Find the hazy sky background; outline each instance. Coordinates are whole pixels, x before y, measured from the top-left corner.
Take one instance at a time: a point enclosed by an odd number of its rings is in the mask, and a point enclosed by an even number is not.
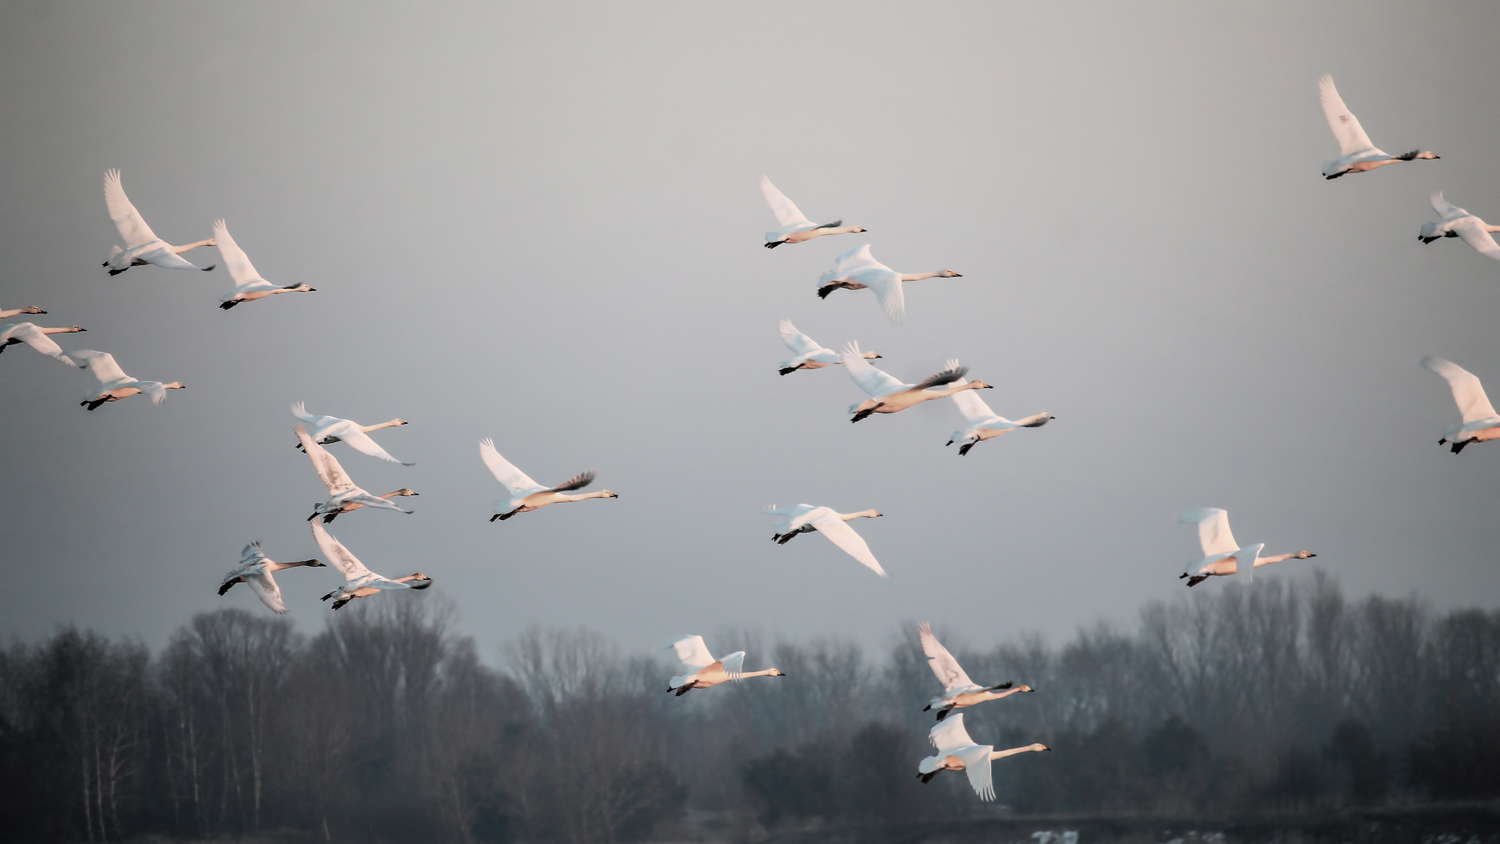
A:
[[[188,384],[159,408],[139,397],[89,413],[78,406],[93,378],[19,348],[1,358],[0,632],[34,637],[68,621],[160,644],[195,612],[229,605],[264,611],[247,588],[214,594],[245,542],[260,537],[277,560],[316,555],[305,517],[326,492],[294,444],[289,403],[371,424],[399,415],[412,425],[375,435],[408,469],[331,447],[356,482],[375,493],[413,486],[415,515],[368,511],[340,517],[333,532],[378,573],[431,573],[435,589],[374,600],[448,598],[486,651],[528,625],[596,627],[634,651],[679,634],[745,624],[795,638],[833,633],[883,645],[899,624],[928,618],[976,644],[1035,629],[1056,640],[1099,617],[1128,622],[1146,600],[1175,597],[1195,536],[1173,519],[1186,506],[1226,507],[1237,538],[1275,553],[1306,548],[1353,593],[1418,594],[1439,607],[1498,603],[1500,445],[1450,454],[1435,442],[1458,417],[1445,383],[1416,364],[1428,352],[1451,358],[1500,390],[1500,266],[1457,241],[1417,243],[1433,188],[1482,217],[1500,220],[1500,109],[1493,107],[1500,11],[1494,4],[1276,6],[933,3],[703,4],[32,4],[0,7],[0,307],[44,306],[39,325],[85,325],[64,347],[109,350],[132,376]],[[856,338],[896,377],[916,381],[956,355],[996,388],[982,395],[1002,416],[1053,412],[1056,422],[978,445],[965,459],[943,445],[962,418],[946,400],[850,426],[844,409],[863,396],[840,368],[777,377],[782,316],[828,347]],[[229,277],[142,267],[111,279],[99,266],[118,237],[102,202],[101,175],[112,166],[156,233],[174,244],[205,238],[219,216],[267,279],[319,289],[219,311]],[[619,496],[488,522],[501,489],[477,458],[481,436],[544,484],[592,467]],[[1318,106],[1316,78],[1326,72],[1384,150],[1432,149],[1443,157],[1325,183],[1318,170],[1339,151]],[[868,292],[814,296],[818,274],[863,241],[898,272],[956,269],[965,277],[909,284],[906,325],[890,327]],[[886,518],[856,524],[892,577],[881,581],[819,536],[774,547],[769,502],[880,509]],[[774,221],[755,184],[764,171],[815,221],[841,218],[870,232],[763,250]],[[280,582],[300,629],[321,630],[335,571],[290,571]],[[1292,562],[1262,573],[1283,579],[1310,565]]]

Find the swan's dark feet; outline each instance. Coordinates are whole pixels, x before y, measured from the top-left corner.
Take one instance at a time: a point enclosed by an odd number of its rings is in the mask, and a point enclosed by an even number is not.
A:
[[[126,267],[127,268],[115,269],[110,269],[108,273],[111,277],[127,271],[130,268]],[[108,266],[107,264],[104,266]]]
[[[502,520],[507,520],[522,511],[518,509],[504,514],[500,514],[491,518],[491,522],[497,519]]]
[[[1452,453],[1457,454],[1461,452],[1465,447],[1474,440],[1466,440],[1464,441],[1455,441],[1451,442],[1450,447]]]
[[[868,417],[874,413],[876,409],[874,408],[857,411],[851,419],[851,423],[856,423]]]
[[[777,241],[775,242],[764,243],[764,247],[768,249],[773,249],[783,244],[786,241]]]
[[[219,307],[224,310],[228,310],[234,307],[241,302],[238,300],[232,300],[221,303]]]
[[[334,519],[339,515],[339,511],[323,514],[323,524],[331,524]]]
[[[103,404],[108,402],[108,398],[102,398],[96,400],[83,402],[82,404],[87,407],[89,411],[93,411]]]
[[[1190,576],[1186,573],[1184,573],[1179,576],[1179,579],[1184,579]]]
[[[961,456],[966,456],[968,452],[976,443],[967,443],[962,446],[961,447],[958,452]]]
[[[936,721],[941,722],[951,713],[952,709],[943,709],[938,711]]]
[[[797,371],[798,367],[784,367],[779,370],[780,375],[784,376],[792,372]]]
[[[930,773],[919,773],[916,777],[924,784],[929,783],[935,775],[935,771]]]
[[[1208,575],[1191,576],[1188,581],[1187,586],[1192,587],[1208,579]]]
[[[776,539],[777,544],[784,545],[796,536],[797,532],[793,531],[785,534],[779,535]]]

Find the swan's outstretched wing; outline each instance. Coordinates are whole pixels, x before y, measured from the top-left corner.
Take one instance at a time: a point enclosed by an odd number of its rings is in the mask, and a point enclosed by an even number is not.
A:
[[[946,691],[975,685],[947,649],[938,641],[927,622],[922,622],[919,626],[919,638],[924,653],[927,657],[930,667]]]
[[[979,397],[978,392],[974,390],[966,390],[950,396],[966,420],[972,424],[977,424],[995,420],[1007,421],[995,414],[983,399]],[[954,371],[960,369],[959,359],[948,359],[945,365],[947,371]],[[956,386],[961,386],[967,383],[967,378],[961,377],[952,382]]]
[[[240,563],[241,567],[252,565],[259,562],[264,559],[262,542],[258,539],[247,544],[242,550],[242,554]]]
[[[1454,224],[1453,229],[1466,243],[1485,256],[1495,259],[1500,260],[1500,249],[1490,233],[1486,231],[1482,221],[1472,215],[1468,215]]]
[[[295,402],[291,407],[291,411],[295,417],[313,428],[318,428],[323,424],[323,420],[328,417],[315,416],[307,412],[304,402]]]
[[[304,425],[300,423],[294,429],[306,453],[313,463],[322,481],[331,495],[339,495],[357,487],[331,454],[309,436]]]
[[[153,404],[160,405],[166,400],[167,393],[163,383],[156,381],[142,381],[138,380],[122,386],[133,386],[140,390],[151,400]]]
[[[838,255],[834,260],[834,268],[822,274],[819,285],[845,278],[850,274],[860,270],[872,268],[889,270],[890,269],[873,258],[870,244],[865,244]]]
[[[932,387],[950,384],[962,380],[968,371],[967,367],[949,368],[926,378],[914,385],[914,389],[924,390]]]
[[[1443,221],[1447,221],[1470,215],[1466,210],[1448,203],[1445,199],[1442,191],[1433,191],[1430,195],[1430,202],[1433,208]]]
[[[1227,511],[1217,508],[1197,508],[1184,511],[1179,517],[1179,523],[1196,524],[1203,553],[1205,557],[1235,552],[1240,547],[1233,537],[1228,522]]]
[[[798,356],[806,356],[819,351],[821,347],[806,335],[798,331],[789,319],[783,318],[779,323],[779,331],[785,345]]]
[[[829,508],[819,508],[824,511],[813,516],[808,522],[836,545],[858,561],[882,577],[888,577],[864,541],[849,525]]]
[[[119,366],[111,354],[90,350],[79,350],[73,353],[72,357],[83,362],[80,367],[87,367],[101,384],[106,384],[116,381],[125,380],[129,378]]]
[[[270,573],[251,575],[244,578],[261,602],[274,612],[280,614],[286,614],[288,611],[284,604],[279,586]]]
[[[218,248],[235,285],[244,285],[258,280],[262,280],[246,255],[229,233],[224,219],[219,219],[213,223],[213,234]]]
[[[1264,543],[1258,543],[1239,550],[1236,570],[1236,574],[1242,575],[1244,582],[1250,583],[1253,579],[1256,560],[1264,547]]]
[[[852,274],[857,281],[864,284],[876,297],[882,309],[892,324],[900,324],[904,319],[904,287],[899,276],[892,271],[882,269],[856,270]]]
[[[1486,419],[1497,415],[1478,378],[1466,370],[1447,360],[1430,355],[1421,359],[1421,365],[1444,378],[1448,382],[1464,423]]]
[[[963,719],[963,713],[959,712],[951,715],[943,721],[939,721],[929,732],[929,739],[933,746],[940,752],[946,752],[956,749],[976,745],[966,730]]]
[[[587,471],[576,475],[563,483],[550,489],[551,492],[565,492],[585,488],[593,482],[597,474],[592,471]]]
[[[15,324],[11,326],[0,326],[0,335],[8,335],[9,338],[21,341],[40,353],[72,366],[79,365],[63,354],[62,348],[38,327],[30,322]]]
[[[125,249],[133,249],[159,240],[130,201],[124,191],[121,182],[121,172],[117,169],[112,169],[106,172],[104,179],[104,192],[109,216],[116,226],[125,243]]]
[[[960,750],[954,754],[964,762],[967,776],[972,788],[982,801],[991,801],[996,798],[992,782],[992,767],[990,757],[993,746],[975,746]]]
[[[527,491],[542,490],[542,487],[499,454],[490,438],[484,438],[480,443],[481,458],[497,480],[514,496]]]
[[[675,650],[676,654],[684,666],[695,671],[700,670],[712,664],[716,661],[707,648],[701,636],[693,635],[680,637],[665,644],[662,650],[670,648]]]
[[[338,437],[343,442],[360,453],[394,463],[409,466],[415,464],[398,460],[387,452],[366,433],[360,429],[354,422],[345,420],[329,429],[325,434]]]
[[[841,358],[849,375],[861,389],[873,398],[879,398],[889,394],[906,390],[909,386],[877,368],[863,357],[857,342],[848,342],[841,353]]]
[[[764,197],[782,227],[786,227],[801,224],[807,224],[811,225],[811,221],[799,210],[796,205],[772,184],[766,175],[761,175],[760,180],[760,186]]]
[[[744,651],[738,651],[725,656],[719,662],[723,670],[731,681],[738,681],[743,671],[743,664],[746,654]]]
[[[780,516],[777,523],[777,531],[783,531],[789,527],[791,523],[802,516],[817,509],[814,505],[798,504],[778,508],[775,504],[763,510],[764,514]]]
[[[370,576],[372,572],[322,526],[322,519],[313,519],[311,523],[314,539],[326,559],[345,576],[347,582]]]
[[[1319,79],[1320,100],[1328,123],[1340,145],[1341,157],[1374,147],[1367,136],[1358,121],[1346,106],[1337,91],[1331,76],[1325,75]]]

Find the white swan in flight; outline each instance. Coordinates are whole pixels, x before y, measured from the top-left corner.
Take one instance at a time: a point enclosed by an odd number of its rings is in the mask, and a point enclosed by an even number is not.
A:
[[[382,591],[401,589],[426,589],[432,585],[432,578],[420,572],[391,580],[372,572],[317,521],[312,521],[312,532],[318,546],[331,565],[339,570],[347,580],[342,587],[322,596],[323,601],[333,600],[332,609],[337,610],[354,599],[375,595]]]
[[[779,330],[784,343],[797,356],[780,364],[780,374],[784,376],[792,372],[804,369],[809,370],[823,368],[832,365],[842,365],[842,359],[835,351],[821,347],[808,336],[799,332],[789,319],[783,318],[779,324]],[[864,351],[861,356],[868,360],[879,359],[882,356],[872,351]]]
[[[177,381],[167,383],[137,380],[124,373],[111,354],[92,350],[78,350],[71,355],[71,359],[83,362],[76,364],[81,368],[88,368],[99,382],[98,389],[90,393],[80,404],[92,411],[105,403],[118,401],[137,394],[144,394],[150,397],[153,403],[158,405],[164,402],[168,389],[185,389],[185,385]]]
[[[117,168],[106,172],[104,179],[104,191],[108,212],[125,243],[123,248],[117,245],[112,247],[109,257],[103,264],[111,276],[124,272],[132,266],[151,264],[170,269],[211,271],[216,265],[200,268],[180,257],[180,253],[204,246],[214,246],[216,241],[212,238],[180,246],[173,246],[161,240],[155,235],[125,194],[121,182],[121,174]]]
[[[0,319],[23,315],[30,315],[47,314],[47,311],[34,306],[16,309],[0,309]]]
[[[932,699],[923,711],[937,709],[937,720],[942,721],[955,709],[970,707],[986,701],[1002,699],[1016,693],[1035,691],[1027,685],[1013,686],[1012,682],[987,687],[979,686],[972,681],[949,652],[936,638],[929,623],[923,621],[918,627],[920,644],[932,670],[944,688],[943,694]]]
[[[842,359],[848,373],[855,383],[871,397],[867,400],[850,406],[851,422],[858,422],[875,413],[888,414],[899,412],[922,402],[951,396],[962,391],[992,388],[989,384],[978,380],[943,389],[931,389],[963,380],[967,370],[966,366],[945,370],[914,384],[903,383],[872,365],[865,359],[856,342],[849,342],[843,348]]]
[[[316,504],[309,522],[322,516],[324,522],[330,522],[340,514],[364,507],[397,511],[407,514],[413,513],[389,501],[389,497],[406,494],[416,495],[409,490],[402,490],[383,496],[376,496],[355,485],[336,459],[325,449],[312,440],[303,424],[299,422],[294,429],[303,448],[311,460],[331,496],[327,501]]]
[[[325,564],[317,558],[307,560],[283,563],[274,561],[264,555],[261,541],[257,540],[244,546],[239,566],[223,577],[218,593],[221,597],[238,583],[247,583],[262,603],[275,613],[284,614],[288,612],[283,602],[280,589],[273,576],[274,572],[296,567],[321,567]]]
[[[1264,547],[1263,543],[1240,547],[1231,533],[1226,511],[1218,508],[1195,508],[1184,511],[1179,517],[1179,523],[1196,524],[1203,557],[1189,562],[1179,579],[1188,578],[1188,586],[1194,586],[1210,577],[1232,575],[1243,572],[1248,583],[1252,578],[1254,569],[1292,559],[1308,559],[1318,556],[1312,552],[1304,551],[1264,557],[1259,554]],[[1251,566],[1240,566],[1243,560],[1253,561]]]
[[[763,175],[759,178],[761,190],[781,226],[779,230],[766,233],[764,247],[770,249],[785,243],[800,243],[820,236],[850,233],[861,233],[867,231],[859,226],[843,227],[841,219],[825,224],[815,224],[808,220],[792,202],[771,183],[767,176]]]
[[[952,394],[953,400],[969,424],[966,428],[955,432],[945,445],[951,445],[955,442],[964,442],[958,453],[963,457],[976,443],[1000,436],[1016,428],[1034,428],[1042,426],[1056,418],[1046,413],[1039,413],[1014,421],[996,415],[982,398],[970,390]],[[961,367],[958,359],[949,359],[946,363],[947,370],[957,370]],[[953,382],[955,386],[962,386],[968,382],[962,377]]]
[[[274,285],[261,277],[243,251],[229,233],[224,219],[218,219],[213,224],[214,239],[221,254],[235,287],[221,299],[220,309],[228,310],[243,302],[258,300],[276,294],[298,292],[313,292],[317,290],[304,283],[286,286]]]
[[[693,689],[705,689],[727,682],[762,676],[787,676],[776,667],[753,672],[743,672],[744,651],[735,652],[720,659],[714,658],[708,650],[701,636],[693,635],[680,637],[663,645],[661,650],[675,649],[677,656],[687,669],[686,673],[671,677],[667,691],[680,696]]]
[[[1500,231],[1500,226],[1490,225],[1463,209],[1446,202],[1441,191],[1434,191],[1430,196],[1431,205],[1441,218],[1437,221],[1430,221],[1424,224],[1418,237],[1425,245],[1444,237],[1461,237],[1466,243],[1485,256],[1500,260],[1500,248],[1490,233]]]
[[[872,509],[845,514],[823,507],[801,504],[780,508],[773,504],[762,512],[779,517],[773,541],[783,545],[800,533],[819,532],[841,549],[883,578],[888,576],[869,549],[867,544],[846,522],[859,518],[878,518],[884,514]]]
[[[1358,121],[1345,105],[1337,91],[1331,76],[1325,75],[1319,79],[1320,101],[1328,123],[1340,146],[1340,158],[1325,162],[1322,173],[1326,179],[1334,179],[1346,174],[1364,172],[1401,161],[1420,159],[1439,159],[1439,156],[1429,151],[1414,150],[1398,156],[1393,156],[1374,147]]]
[[[938,752],[933,756],[925,758],[919,763],[918,778],[925,784],[942,770],[965,771],[972,788],[983,801],[995,800],[991,768],[992,761],[1026,752],[1051,751],[1048,746],[1038,743],[996,752],[992,746],[978,746],[966,732],[961,712],[935,725],[929,733],[929,739]]]
[[[904,319],[904,300],[903,283],[932,278],[953,278],[962,277],[960,273],[948,269],[914,274],[899,273],[874,259],[870,251],[871,245],[867,244],[842,254],[835,259],[835,268],[820,275],[817,296],[825,298],[836,289],[869,289],[874,293],[888,318],[894,324],[898,324]]]
[[[304,402],[297,402],[291,406],[292,414],[309,428],[311,439],[320,444],[344,442],[363,454],[409,467],[416,463],[401,461],[389,454],[366,434],[375,430],[408,425],[405,420],[398,418],[374,425],[361,425],[350,420],[324,415],[313,415],[307,412]],[[303,448],[299,440],[297,448]]]
[[[565,503],[597,498],[618,498],[618,495],[606,489],[580,495],[569,495],[564,493],[589,486],[596,477],[593,471],[584,472],[555,487],[542,487],[499,454],[489,437],[480,441],[480,454],[483,461],[497,480],[506,488],[510,498],[497,500],[491,521],[506,520],[520,513],[533,511],[555,503]]]
[[[1460,453],[1468,444],[1488,441],[1500,438],[1500,419],[1487,396],[1479,379],[1471,373],[1450,361],[1430,355],[1421,360],[1422,366],[1444,378],[1448,383],[1462,418],[1461,424],[1450,427],[1438,444],[1450,444],[1452,453]]]
[[[40,353],[70,366],[80,366],[76,362],[64,354],[60,346],[47,335],[83,332],[87,330],[79,326],[59,327],[53,328],[39,327],[29,322],[22,322],[8,325],[0,325],[0,354],[9,346],[24,343]]]

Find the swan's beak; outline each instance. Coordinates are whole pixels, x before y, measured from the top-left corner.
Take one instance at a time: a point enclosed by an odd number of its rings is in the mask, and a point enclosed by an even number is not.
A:
[[[86,333],[87,331],[88,330],[80,327],[78,330],[78,333]]]
[[[419,493],[413,491],[408,494],[411,496],[419,496]]]
[[[1317,554],[1313,553],[1309,553],[1308,558],[1314,558],[1318,556]]]
[[[963,277],[962,274],[958,273],[956,273],[955,272],[954,277]]]

